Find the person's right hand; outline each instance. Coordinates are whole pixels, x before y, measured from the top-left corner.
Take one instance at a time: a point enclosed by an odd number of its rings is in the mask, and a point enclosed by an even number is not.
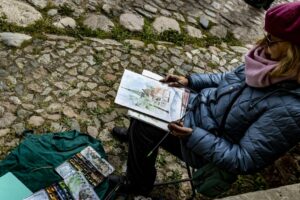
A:
[[[160,82],[165,83],[167,83],[169,86],[174,87],[178,87],[187,86],[188,84],[188,80],[187,78],[183,76],[171,75],[167,75],[164,79],[160,80]]]

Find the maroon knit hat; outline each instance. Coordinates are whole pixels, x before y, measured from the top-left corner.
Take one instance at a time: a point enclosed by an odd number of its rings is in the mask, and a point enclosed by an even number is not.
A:
[[[276,37],[292,42],[292,43],[300,45],[300,3],[298,0],[297,2],[280,4],[280,5],[271,8],[266,12],[265,21],[265,30]]]

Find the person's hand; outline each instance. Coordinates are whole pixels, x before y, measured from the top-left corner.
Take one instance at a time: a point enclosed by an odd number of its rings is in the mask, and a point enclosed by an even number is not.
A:
[[[168,127],[171,132],[171,134],[180,138],[183,138],[192,134],[193,129],[185,127],[183,127],[183,122],[175,121],[176,122],[172,122],[168,124]]]
[[[178,87],[187,86],[188,84],[188,80],[187,78],[183,76],[171,75],[167,75],[164,79],[160,80],[160,82],[165,83],[167,83],[169,86],[174,87]]]

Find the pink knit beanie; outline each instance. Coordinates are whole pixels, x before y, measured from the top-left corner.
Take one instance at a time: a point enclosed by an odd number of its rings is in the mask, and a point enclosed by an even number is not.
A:
[[[300,45],[300,1],[297,1],[297,2],[281,4],[271,8],[266,12],[265,21],[265,30],[276,37],[280,38],[295,44]]]

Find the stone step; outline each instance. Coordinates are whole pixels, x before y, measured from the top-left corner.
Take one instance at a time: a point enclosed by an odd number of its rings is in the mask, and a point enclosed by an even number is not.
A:
[[[232,196],[220,199],[218,200],[299,200],[300,196],[300,183],[296,184],[288,185],[272,189],[259,191],[242,194],[234,196]]]

